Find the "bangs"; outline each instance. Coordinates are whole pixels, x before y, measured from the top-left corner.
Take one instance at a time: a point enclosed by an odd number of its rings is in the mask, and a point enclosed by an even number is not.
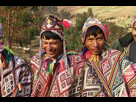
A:
[[[46,38],[47,40],[52,39],[57,39],[61,40],[61,38],[56,34],[50,31],[46,31],[41,34],[41,39]]]
[[[103,34],[104,36],[104,34],[101,28],[97,26],[91,26],[93,27],[89,27],[87,31],[86,36],[87,37],[91,35],[95,36],[96,38],[97,34]]]

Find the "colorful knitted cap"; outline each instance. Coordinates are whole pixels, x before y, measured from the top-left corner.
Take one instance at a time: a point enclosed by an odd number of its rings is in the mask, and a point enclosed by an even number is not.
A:
[[[0,36],[3,36],[3,26],[1,22],[0,25]]]
[[[63,39],[63,50],[65,62],[66,68],[68,68],[69,69],[67,57],[66,46],[65,41],[65,37],[64,30],[63,26],[67,28],[70,28],[72,24],[72,22],[66,19],[61,19],[58,17],[54,15],[49,15],[46,19],[42,26],[40,35],[40,37],[42,33],[46,31],[50,31],[53,32],[53,33],[58,35],[61,39],[62,41]],[[36,75],[35,73],[36,77],[35,75],[35,80],[37,80],[38,73],[40,72],[41,67],[42,63],[41,65],[42,51],[42,41],[40,38],[40,48],[39,55],[40,63],[39,70],[38,70]]]
[[[101,28],[103,32],[105,37],[105,41],[107,42],[109,34],[109,33],[105,24],[102,24],[98,19],[89,17],[85,23],[84,24],[82,31],[82,39],[83,45],[84,45],[87,31],[89,27],[96,26],[97,26]]]
[[[50,31],[56,34],[63,40],[64,40],[64,36],[65,37],[63,25],[67,28],[69,28],[71,26],[72,22],[66,19],[64,19],[64,20],[59,18],[59,17],[53,15],[49,15],[43,24],[41,31],[41,35],[44,31]]]
[[[136,21],[136,15],[135,15],[132,22],[131,27],[132,29],[134,25],[134,24]]]

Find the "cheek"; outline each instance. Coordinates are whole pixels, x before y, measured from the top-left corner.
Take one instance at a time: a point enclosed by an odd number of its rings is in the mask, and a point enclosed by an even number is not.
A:
[[[57,54],[60,50],[60,47],[56,45],[54,47],[53,45],[53,49]]]
[[[90,42],[86,41],[85,44],[88,49],[92,47]]]
[[[85,44],[88,49],[88,50],[92,50],[93,48],[93,46],[91,44],[87,43]]]
[[[42,45],[42,49],[45,49],[46,46],[43,44]]]
[[[134,29],[132,29],[132,34],[135,35],[136,34],[136,30]]]
[[[101,47],[103,47],[105,43],[105,40],[104,40],[99,43]]]
[[[104,46],[105,42],[106,41],[99,43],[99,49],[102,50]]]

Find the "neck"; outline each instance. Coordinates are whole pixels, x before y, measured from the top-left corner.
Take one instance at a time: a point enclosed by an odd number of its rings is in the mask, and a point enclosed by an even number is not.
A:
[[[56,58],[51,58],[53,62],[56,61]]]
[[[93,54],[93,55],[96,59],[98,55]]]

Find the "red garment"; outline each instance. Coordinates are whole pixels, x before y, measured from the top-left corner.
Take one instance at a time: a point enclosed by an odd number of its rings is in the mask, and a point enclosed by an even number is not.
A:
[[[54,74],[51,76],[51,74],[48,74],[45,70],[47,66],[48,65],[46,61],[45,62],[40,71],[38,75],[38,79],[36,80],[34,80],[33,89],[33,91],[31,95],[33,97],[45,97],[46,95],[46,91],[50,91],[47,89],[47,85],[48,87],[52,88],[50,89],[51,91],[49,95],[46,96],[55,97],[65,97],[74,96],[75,92],[76,91],[76,93],[81,91],[82,90],[72,90],[71,87],[72,84],[71,77],[68,73],[68,71],[66,70],[64,62],[63,57],[59,60],[59,64],[57,64],[56,68],[55,66],[56,70],[56,77],[54,77],[55,75],[55,71]],[[68,55],[69,63],[72,74],[72,75],[77,77],[81,71],[85,66],[86,64],[82,58],[80,57],[82,56],[80,56],[76,54],[77,55]],[[33,57],[31,61],[31,65],[34,72],[34,76],[36,73],[37,70],[38,72],[39,62],[39,56],[37,55]],[[53,84],[53,86],[51,86],[54,78],[54,80],[55,80]],[[52,77],[53,79],[52,79],[50,78]],[[47,84],[48,84],[50,85],[48,86]],[[52,80],[52,81],[49,81],[51,80]],[[51,82],[50,84],[49,82],[50,82]]]

